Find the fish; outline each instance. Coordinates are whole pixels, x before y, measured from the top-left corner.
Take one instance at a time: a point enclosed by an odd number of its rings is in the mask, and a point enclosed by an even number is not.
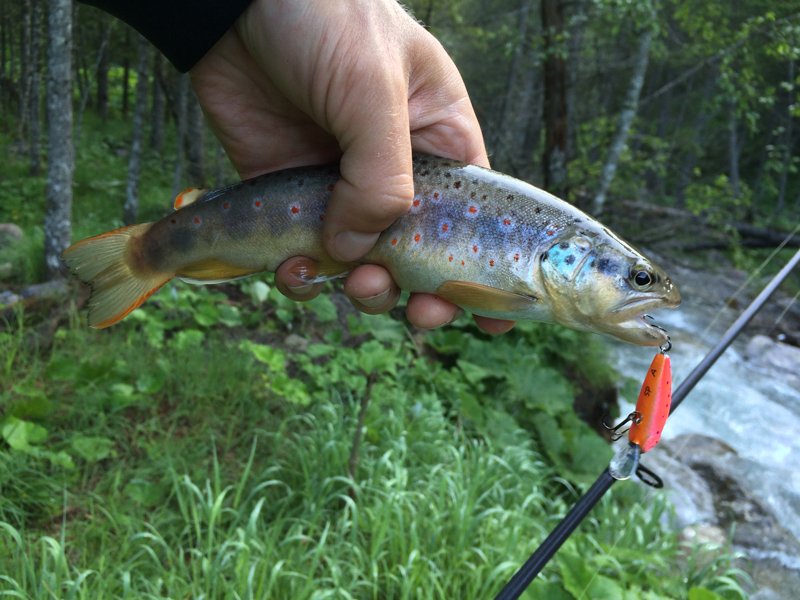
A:
[[[191,188],[176,198],[175,211],[159,220],[118,229],[77,242],[63,253],[63,260],[74,275],[91,287],[87,323],[99,329],[120,321],[175,276],[193,283],[216,283],[274,270],[289,257],[307,257],[296,274],[304,281],[317,282],[343,276],[361,263],[385,266],[401,290],[432,293],[475,314],[500,319],[550,322],[643,346],[663,346],[668,338],[664,330],[646,321],[643,314],[661,308],[676,308],[680,302],[679,290],[660,267],[599,222],[568,203],[528,183],[489,169],[431,155],[413,154],[414,197],[409,211],[381,233],[373,249],[358,262],[339,263],[327,254],[321,241],[327,203],[340,176],[338,164],[298,167],[272,172],[213,191]]]
[[[640,456],[655,447],[661,439],[663,430],[670,413],[672,384],[671,359],[663,350],[654,357],[639,393],[635,410],[628,418],[631,423],[628,433],[628,443],[617,452],[610,463],[609,472],[616,479],[628,479],[638,470]]]

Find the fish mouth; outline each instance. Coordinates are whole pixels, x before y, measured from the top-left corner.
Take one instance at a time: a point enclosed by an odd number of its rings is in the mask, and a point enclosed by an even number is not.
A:
[[[680,297],[676,290],[667,296],[654,294],[647,297],[640,297],[632,299],[611,313],[617,318],[604,328],[604,333],[631,344],[646,346],[666,346],[670,338],[665,329],[648,319],[654,318],[648,312],[665,308],[676,308],[680,303]]]

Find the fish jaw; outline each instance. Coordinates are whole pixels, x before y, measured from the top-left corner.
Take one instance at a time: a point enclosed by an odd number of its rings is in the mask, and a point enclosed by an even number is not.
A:
[[[645,320],[645,315],[660,308],[676,308],[680,303],[680,292],[663,271],[638,251],[610,236],[583,231],[578,235],[567,235],[542,255],[542,276],[550,297],[555,321],[565,326],[596,333],[634,345],[647,346],[665,346],[668,340],[667,331]],[[648,285],[637,285],[637,274],[641,278],[652,280]]]

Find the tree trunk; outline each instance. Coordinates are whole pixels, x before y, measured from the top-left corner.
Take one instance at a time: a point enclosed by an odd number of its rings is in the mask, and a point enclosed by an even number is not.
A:
[[[29,94],[31,86],[31,77],[32,71],[31,66],[30,43],[31,7],[30,0],[26,0],[22,5],[22,13],[20,21],[20,54],[21,66],[20,91],[20,100],[18,108],[17,137],[17,144],[22,145],[25,134],[29,110]]]
[[[160,51],[156,50],[154,58],[154,70],[152,100],[151,126],[150,147],[160,152],[163,146],[165,107],[165,96],[163,84],[164,72],[164,59],[163,55]]]
[[[186,136],[184,140],[184,146],[186,153],[188,174],[192,185],[198,187],[206,187],[205,142],[205,127],[203,114],[198,100],[190,86],[186,95]]]
[[[176,160],[174,173],[173,192],[172,196],[175,197],[183,190],[182,180],[183,160],[183,153],[184,140],[186,136],[186,118],[187,90],[189,86],[189,78],[187,74],[181,74],[178,78],[178,83],[175,98],[177,106],[175,108],[177,124],[176,147]]]
[[[46,193],[45,240],[44,244],[45,273],[48,280],[62,275],[65,271],[60,256],[70,243],[71,221],[72,187],[74,164],[72,141],[72,23],[71,0],[50,0],[48,20],[47,81],[48,163]]]
[[[101,48],[100,61],[99,59],[97,74],[97,105],[98,111],[103,121],[106,122],[108,118],[109,96],[109,83],[108,74],[110,66],[110,34],[109,37],[109,43],[104,44]],[[112,25],[112,19],[110,15],[107,15],[105,29],[110,33]]]
[[[122,110],[123,118],[127,119],[129,104],[129,87],[130,65],[130,60],[128,56],[128,52],[131,44],[131,28],[126,26],[125,28],[124,43],[123,77],[122,88]]]
[[[139,194],[139,183],[141,168],[141,161],[144,132],[144,115],[146,108],[149,83],[149,64],[150,58],[149,43],[143,36],[138,35],[138,53],[137,80],[133,122],[132,140],[129,156],[129,165],[123,221],[125,225],[132,225],[136,223],[138,216]]]
[[[620,114],[616,125],[616,129],[601,176],[597,193],[594,199],[594,214],[599,215],[603,210],[606,194],[614,175],[621,155],[626,145],[629,132],[638,108],[638,103],[647,68],[651,43],[653,34],[653,28],[651,23],[647,23],[639,38],[639,44],[634,68],[624,106]]]
[[[33,0],[31,35],[31,54],[32,76],[31,82],[29,127],[30,141],[29,147],[30,167],[30,175],[37,178],[41,173],[41,121],[40,117],[41,107],[41,84],[40,61],[41,29],[41,24],[43,13],[42,0]]]
[[[7,27],[6,4],[5,0],[0,0],[0,81],[5,82],[8,78],[7,62],[6,57],[7,35]],[[5,125],[8,112],[8,96],[5,85],[0,85],[0,112],[3,116],[3,124]]]
[[[789,61],[788,82],[789,87],[788,91],[787,120],[785,131],[784,153],[779,183],[779,196],[775,212],[773,218],[779,218],[782,212],[785,204],[785,193],[793,146],[793,118],[791,112],[791,108],[794,102],[795,94],[795,65],[794,54],[792,53]],[[794,46],[794,40],[792,40],[792,46]]]
[[[716,81],[716,66],[713,73],[709,73],[707,78],[702,101],[695,123],[694,130],[694,137],[695,143],[699,143],[702,138],[702,133],[709,116],[706,107],[714,89]],[[677,206],[682,207],[685,205],[685,190],[691,182],[692,175],[697,156],[697,153],[693,147],[690,149],[685,158],[679,178],[679,182],[675,194]]]
[[[81,139],[83,116],[91,90],[91,83],[92,79],[99,70],[102,59],[110,40],[112,21],[108,19],[95,62],[90,74],[85,68],[86,80],[82,93],[74,139],[74,149],[76,155],[77,153]]]
[[[506,91],[491,141],[490,148],[494,150],[493,155],[493,162],[500,171],[507,171],[506,156],[508,148],[508,135],[512,129],[509,123],[517,87],[516,82],[521,60],[527,40],[526,34],[530,0],[521,0],[517,28],[517,41],[507,78]]]
[[[560,46],[563,42],[564,31],[563,16],[563,6],[561,0],[542,0],[541,4],[542,22],[545,46],[543,120],[545,125],[545,147],[543,155],[543,176],[545,189],[557,196],[566,198],[568,194],[567,169],[568,153],[568,144],[566,90],[566,66]]]
[[[739,144],[737,138],[737,132],[736,103],[732,98],[729,102],[729,155],[730,171],[729,180],[733,189],[734,198],[738,200],[741,196],[740,185],[739,162]]]
[[[578,84],[577,75],[579,71],[580,52],[585,20],[583,0],[576,0],[575,5],[575,12],[572,22],[572,29],[568,44],[568,84],[566,94],[567,116],[567,144],[569,148],[578,148],[577,129],[575,124],[577,103],[575,98]]]

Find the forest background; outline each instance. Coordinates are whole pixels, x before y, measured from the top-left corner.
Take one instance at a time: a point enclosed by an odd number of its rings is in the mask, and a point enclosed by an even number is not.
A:
[[[60,254],[71,241],[168,213],[173,196],[188,186],[220,186],[237,178],[209,131],[188,83],[138,34],[100,11],[65,0],[1,1],[0,13],[0,222],[13,225],[0,231],[0,531],[0,589],[18,597],[84,596],[429,598],[493,596],[586,484],[606,465],[611,451],[592,425],[635,387],[608,367],[604,341],[555,327],[524,323],[507,335],[491,340],[465,321],[433,334],[412,329],[398,309],[389,316],[365,317],[350,309],[336,285],[312,303],[296,304],[277,295],[269,275],[211,289],[173,284],[110,331],[87,331],[83,314],[86,291],[64,284]],[[747,271],[795,225],[800,211],[796,125],[800,3],[585,0],[430,0],[408,3],[413,14],[442,42],[462,72],[482,126],[493,167],[536,184],[597,215],[634,242],[708,267],[708,250]],[[664,498],[619,485],[530,590],[530,598],[692,598],[746,598],[748,579],[731,551],[679,546]]]

